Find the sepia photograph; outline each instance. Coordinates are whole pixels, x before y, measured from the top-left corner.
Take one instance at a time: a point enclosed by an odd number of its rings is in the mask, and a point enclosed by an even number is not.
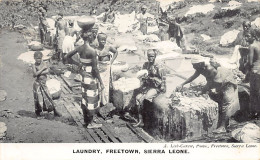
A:
[[[46,144],[46,148],[51,144],[71,143],[75,144],[104,143],[141,144],[160,145],[166,148],[170,146],[200,147],[217,148],[221,147],[234,148],[241,146],[259,148],[260,136],[260,16],[260,0],[254,0],[0,0],[0,146],[7,144],[31,144]],[[71,152],[78,153],[89,152],[97,154],[103,151],[98,149],[88,150],[74,148]],[[157,150],[135,150],[138,154],[145,153],[164,152],[163,147]],[[189,153],[185,148],[178,150],[169,150],[169,154],[174,153]],[[113,153],[117,151],[106,148],[103,153]],[[256,151],[255,155],[259,160],[260,156]]]

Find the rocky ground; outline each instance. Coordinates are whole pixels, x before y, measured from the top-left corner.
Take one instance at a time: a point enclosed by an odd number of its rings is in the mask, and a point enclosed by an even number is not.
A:
[[[8,93],[5,101],[0,102],[0,121],[6,123],[8,128],[5,142],[39,142],[84,142],[82,135],[78,132],[77,128],[73,122],[64,118],[56,118],[51,114],[46,115],[44,120],[37,120],[34,114],[34,108],[32,90],[33,79],[32,74],[31,67],[16,58],[22,53],[27,51],[27,40],[36,38],[35,34],[37,31],[32,27],[38,25],[36,8],[42,1],[30,0],[22,2],[18,0],[9,1],[3,0],[0,3],[0,21],[4,23],[0,23],[0,90],[4,90]],[[178,21],[184,29],[188,45],[193,46],[199,49],[201,53],[211,54],[215,56],[221,56],[228,57],[232,54],[234,47],[232,44],[227,47],[223,47],[219,46],[220,39],[223,34],[234,29],[242,30],[241,24],[243,20],[248,20],[253,21],[259,16],[260,10],[260,3],[254,2],[249,2],[241,0],[242,6],[228,13],[221,10],[221,7],[226,7],[228,2],[219,2],[211,3],[215,6],[214,10],[208,13],[200,13],[184,16],[190,8],[195,5],[204,5],[210,3],[206,0],[190,0],[178,2],[172,4],[168,14],[178,17]],[[76,0],[55,0],[57,1],[44,0],[43,2],[48,5],[47,9],[48,17],[54,16],[61,11],[65,16],[74,15],[87,15],[90,9],[93,5],[97,5],[97,14],[103,13],[105,7],[112,3],[115,10],[123,14],[127,14],[133,11],[138,11],[141,4],[146,4],[149,8],[148,13],[155,14],[159,11],[155,0],[144,1],[138,0],[115,0],[111,1],[107,0],[92,1]],[[23,25],[28,28],[25,30],[10,31],[10,27],[12,22],[16,25]],[[207,41],[203,41],[201,34],[209,35],[211,39]]]

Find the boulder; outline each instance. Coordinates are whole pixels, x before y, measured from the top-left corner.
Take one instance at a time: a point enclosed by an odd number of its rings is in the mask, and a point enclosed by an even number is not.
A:
[[[251,123],[249,123],[245,125],[241,128],[236,129],[231,133],[232,137],[241,143],[259,143],[260,141],[260,130],[259,126],[256,126],[258,125]]]
[[[59,81],[55,79],[50,79],[46,81],[46,85],[48,89],[48,90],[51,95],[53,99],[58,99],[60,97],[61,93],[61,85],[60,81]]]
[[[0,122],[0,139],[4,139],[2,138],[6,136],[7,127],[5,123],[4,122]]]
[[[126,108],[130,107],[130,108],[135,105],[135,101],[133,101],[134,97],[134,90],[140,87],[140,80],[136,78],[126,78],[124,77],[114,82],[113,83],[113,94],[112,92],[113,98],[113,103],[117,110],[122,110]]]
[[[137,34],[137,39],[144,42],[156,42],[160,41],[159,37],[157,35],[153,34],[146,35],[140,34],[138,36]]]
[[[153,99],[153,103],[148,102],[144,103],[144,110],[143,114],[144,122],[144,127],[151,135],[159,137],[166,140],[179,140],[183,139],[187,140],[199,137],[209,134],[215,129],[217,128],[218,116],[218,106],[215,102],[210,99],[206,99],[202,97],[184,97],[180,99],[178,103],[174,103],[172,99],[167,97],[163,94]]]
[[[163,41],[155,42],[150,45],[152,45],[151,48],[159,50],[162,54],[172,53],[172,51],[176,51],[181,53],[181,48],[177,46],[177,44],[176,43],[169,40],[167,41]]]
[[[240,7],[242,4],[242,3],[235,1],[231,1],[229,2],[227,7],[223,7],[220,9],[225,10],[233,10]]]
[[[185,15],[185,16],[192,15],[197,13],[201,13],[206,14],[209,12],[214,10],[215,6],[212,4],[208,4],[204,5],[198,5],[192,6],[189,10]]]
[[[129,70],[129,65],[128,64],[124,62],[118,61],[115,60],[111,68],[112,73],[117,73],[124,72],[128,70]]]
[[[15,26],[14,25],[14,29],[18,30],[22,30],[28,28],[25,26],[20,24]]]
[[[35,63],[34,56],[34,52],[36,51],[30,51],[23,53],[19,55],[18,59],[24,61],[25,63],[29,63],[31,64]],[[51,56],[52,51],[50,50],[44,49],[46,50],[41,51],[43,54],[43,60],[48,60],[50,59],[52,55]]]
[[[222,46],[226,47],[232,45],[236,39],[238,34],[240,31],[238,30],[234,30],[227,32],[221,37],[220,42],[220,46]]]
[[[256,20],[251,23],[251,24],[255,26],[259,29],[260,29],[260,17],[259,17],[255,19]]]
[[[0,90],[0,102],[4,101],[5,99],[6,101],[7,94],[5,90]]]
[[[207,41],[211,39],[211,37],[207,35],[203,34],[201,34],[201,36],[203,39],[203,41]]]
[[[28,47],[33,51],[42,51],[43,50],[43,46],[40,42],[34,41],[32,41],[32,42],[28,44]]]

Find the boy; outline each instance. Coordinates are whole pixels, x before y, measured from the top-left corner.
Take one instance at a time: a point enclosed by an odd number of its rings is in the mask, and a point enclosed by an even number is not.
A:
[[[49,112],[54,111],[54,115],[57,116],[61,116],[61,114],[55,109],[56,105],[53,101],[48,90],[46,85],[47,75],[49,73],[48,68],[45,62],[42,61],[43,54],[39,51],[36,51],[34,54],[35,63],[33,66],[33,77],[36,77],[36,79],[33,85],[34,100],[35,106],[35,112],[37,117],[42,116],[39,114],[43,111],[47,111]]]

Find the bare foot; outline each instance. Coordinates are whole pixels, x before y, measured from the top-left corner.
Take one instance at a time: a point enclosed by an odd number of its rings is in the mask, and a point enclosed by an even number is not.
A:
[[[226,133],[226,129],[223,127],[221,127],[217,129],[212,132],[218,134],[222,133]]]
[[[91,123],[87,126],[88,129],[97,128],[101,128],[102,126],[102,124],[98,124],[93,122]]]
[[[139,121],[139,122],[133,125],[133,127],[143,127],[144,125],[145,124],[141,121]]]

